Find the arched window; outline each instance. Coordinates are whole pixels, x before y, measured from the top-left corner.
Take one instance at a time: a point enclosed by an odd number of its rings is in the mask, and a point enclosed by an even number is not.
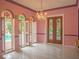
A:
[[[18,14],[19,26],[19,30],[20,32],[25,31],[25,19],[26,19],[25,15],[21,14],[19,16]]]
[[[1,17],[5,18],[3,17],[7,18],[11,18],[9,19],[13,18],[13,13],[9,10],[5,10],[1,12]]]
[[[1,12],[2,22],[2,31],[3,35],[1,36],[3,36],[2,41],[3,39],[3,48],[4,46],[3,50],[6,52],[7,50],[9,53],[9,49],[10,51],[14,49],[13,44],[13,13],[9,10],[6,9]]]
[[[18,15],[19,25],[19,39],[20,41],[19,42],[21,47],[22,47],[26,46],[26,42],[25,44],[26,40],[26,20],[25,22],[26,18],[23,14],[19,14],[21,15]]]
[[[12,32],[12,28],[13,24],[12,25],[13,21],[13,13],[9,10],[5,9],[7,10],[3,10],[1,13],[1,18],[2,16],[3,20],[5,23],[4,22],[5,28],[5,32],[9,31],[11,33]]]
[[[21,21],[23,21],[27,18],[22,14],[18,16],[18,19]]]

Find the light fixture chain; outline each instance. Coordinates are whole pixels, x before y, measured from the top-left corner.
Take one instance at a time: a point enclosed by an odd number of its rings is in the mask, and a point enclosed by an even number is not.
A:
[[[41,12],[42,10],[43,3],[42,0],[41,1]]]

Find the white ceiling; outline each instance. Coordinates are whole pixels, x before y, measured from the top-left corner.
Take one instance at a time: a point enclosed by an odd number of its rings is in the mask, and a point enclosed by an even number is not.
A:
[[[42,0],[43,4],[43,9],[42,10],[45,10],[55,8],[66,6],[76,4],[76,0]],[[37,11],[40,11],[41,9],[41,0],[11,0],[22,5],[30,8]]]

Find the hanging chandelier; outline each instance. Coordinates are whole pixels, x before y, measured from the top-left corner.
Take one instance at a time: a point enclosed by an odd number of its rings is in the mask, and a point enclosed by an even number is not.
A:
[[[43,11],[43,4],[42,0],[41,1],[41,11],[38,11],[36,14],[38,19],[42,20],[46,19],[47,13]]]

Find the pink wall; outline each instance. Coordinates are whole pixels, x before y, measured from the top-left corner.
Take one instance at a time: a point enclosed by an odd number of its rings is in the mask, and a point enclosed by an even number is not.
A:
[[[6,9],[11,10],[13,12],[14,16],[16,16],[20,14],[24,14],[26,17],[27,18],[34,15],[34,12],[24,8],[20,6],[14,4],[6,1],[4,0],[0,0],[0,14],[1,12],[2,11]],[[3,48],[1,48],[2,46],[2,42],[1,44],[2,40],[0,40],[0,54],[1,54],[1,52]],[[17,49],[19,44],[18,42],[20,41],[16,42],[17,43],[16,45]],[[0,38],[2,37],[1,35]],[[16,27],[15,29],[17,29]],[[1,19],[1,18],[0,17],[0,19]],[[1,27],[0,26],[0,28],[1,28]],[[17,46],[17,44],[18,44],[18,45]],[[1,55],[0,55],[0,56],[1,56]]]
[[[0,0],[0,12],[5,9],[7,9],[11,10],[14,14],[14,15],[25,14],[26,17],[33,16],[33,13],[35,13],[31,11],[20,6],[14,4],[6,1],[4,0]]]
[[[63,19],[64,23],[64,35],[67,34],[72,35],[70,34],[74,35],[78,35],[78,13],[77,15],[78,11],[77,6],[75,6],[73,7],[67,8],[54,10],[50,11],[47,11],[48,16],[51,15],[58,15],[56,14],[60,15],[58,14],[64,14],[64,21]],[[29,10],[14,4],[7,2],[3,0],[0,0],[0,11],[4,9],[8,9],[11,10],[14,14],[15,15],[22,14],[23,12],[26,16],[27,17],[35,15],[33,14],[35,13]],[[44,42],[45,40],[45,28],[46,30],[45,26],[46,24],[45,23],[46,21],[41,22],[43,21],[39,22],[37,22],[37,33],[38,35],[37,36],[38,42]],[[77,36],[64,36],[64,42],[62,42],[66,45],[74,45],[74,43],[77,38]]]
[[[37,41],[41,43],[44,43],[45,42],[44,38],[45,40],[45,34],[46,36],[45,31],[45,24],[46,26],[45,21],[38,21],[37,24]]]
[[[63,43],[65,45],[73,45],[74,47],[75,43],[75,40],[79,38],[77,37],[78,33],[78,7],[76,6],[72,6],[74,7],[71,7],[60,9],[53,10],[47,11],[48,16],[53,15],[65,14],[64,15],[64,21],[63,19],[64,23],[64,36],[65,34],[64,38]],[[38,32],[43,32],[44,30],[45,24],[44,24],[40,22],[38,26]],[[39,36],[38,34],[38,40],[42,41],[44,41],[44,38],[41,38],[44,36]],[[40,29],[41,27],[41,31]],[[40,39],[41,39],[42,40],[40,40]]]

